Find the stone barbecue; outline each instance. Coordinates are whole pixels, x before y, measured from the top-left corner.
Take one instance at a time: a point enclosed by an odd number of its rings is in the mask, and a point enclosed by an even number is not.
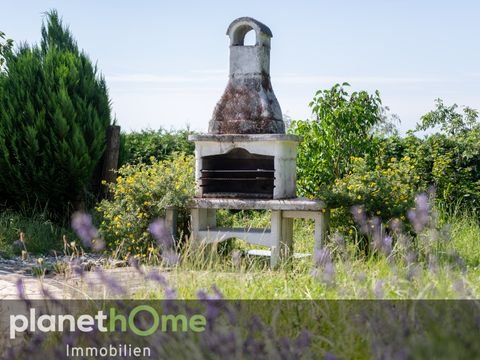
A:
[[[197,197],[204,198],[287,199],[296,197],[296,157],[297,145],[302,140],[300,136],[286,135],[280,106],[273,91],[270,78],[270,48],[272,33],[267,26],[252,18],[243,17],[233,21],[228,28],[227,34],[230,38],[230,64],[228,84],[221,98],[215,108],[209,126],[208,134],[190,136],[190,139],[195,142]],[[257,42],[252,46],[243,45],[247,32],[254,30]]]
[[[195,142],[196,174],[197,192],[191,203],[191,237],[194,244],[215,244],[233,237],[271,250],[258,250],[254,255],[266,254],[270,256],[270,265],[275,267],[280,259],[299,255],[293,253],[293,222],[295,218],[313,219],[315,224],[314,239],[314,248],[319,250],[328,228],[328,210],[322,200],[309,200],[296,198],[296,161],[297,147],[302,137],[286,134],[280,106],[273,91],[270,78],[270,48],[272,33],[267,26],[252,18],[244,17],[232,21],[226,33],[230,38],[230,66],[228,84],[214,110],[207,134],[194,135],[189,138]],[[265,229],[221,228],[217,226],[216,213],[218,209],[271,211],[270,227]],[[243,43],[248,31],[254,31],[256,38],[255,46],[248,46]],[[174,209],[167,209],[167,222],[174,224]]]

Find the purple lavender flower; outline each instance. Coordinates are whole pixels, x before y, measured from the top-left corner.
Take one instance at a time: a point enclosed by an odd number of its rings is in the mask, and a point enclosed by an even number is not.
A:
[[[397,218],[395,218],[391,220],[389,224],[389,228],[391,229],[393,233],[398,234],[402,233],[403,229],[403,224],[401,220]]]
[[[164,296],[166,300],[175,300],[177,297],[177,293],[175,288],[169,286],[167,281],[165,277],[158,271],[157,270],[153,270],[144,276],[146,280],[151,280],[156,282],[163,288],[164,292]]]
[[[373,245],[374,249],[379,250],[381,250],[383,246],[383,229],[381,220],[378,216],[374,216],[369,222],[368,228],[369,230],[367,234],[368,235],[372,236]]]
[[[337,360],[338,358],[333,354],[329,352],[327,352],[324,357],[324,360]]]
[[[16,282],[16,287],[19,298],[23,300],[26,299],[25,293],[25,289],[23,281],[21,278],[18,278]]]
[[[468,297],[471,293],[467,285],[463,279],[459,279],[453,283],[452,287],[455,293],[461,297],[464,298],[464,297]]]
[[[314,258],[314,262],[315,266],[320,267],[332,262],[331,254],[329,250],[328,249],[324,247],[315,251]]]
[[[312,271],[312,276],[320,279],[324,282],[328,284],[333,283],[335,276],[335,266],[332,261],[332,257],[330,251],[326,248],[322,248],[315,251],[314,256],[314,261],[315,267]]]
[[[220,300],[224,298],[223,294],[221,292],[215,284],[211,287],[213,293],[211,298],[215,300]]]
[[[139,260],[134,257],[135,256],[130,255],[128,258],[128,262],[129,266],[133,267],[139,274],[144,275],[144,271],[141,269],[140,265]]]
[[[406,275],[406,279],[410,281],[417,277],[417,276],[421,274],[422,270],[421,266],[417,264],[413,264],[408,267]]]
[[[205,290],[201,290],[201,289],[197,291],[197,299],[202,301],[209,300],[208,294]]]
[[[365,272],[362,271],[354,273],[354,277],[353,275],[355,281],[360,283],[364,283],[367,279],[367,274]]]
[[[384,283],[382,280],[378,280],[375,284],[374,289],[375,298],[380,299],[384,298]]]
[[[177,298],[177,294],[176,289],[175,289],[171,287],[166,287],[164,290],[164,295],[166,300],[174,300]]]
[[[43,298],[45,299],[54,300],[56,299],[54,295],[46,288],[44,284],[42,284],[41,289],[41,293]]]
[[[388,256],[391,254],[393,247],[393,240],[391,236],[386,235],[386,236],[383,237],[382,248],[383,253],[387,256]]]
[[[150,224],[148,229],[152,236],[157,240],[159,244],[162,249],[162,258],[167,266],[172,266],[178,263],[179,257],[174,248],[174,240],[172,235],[166,224],[165,219],[157,219]]]
[[[198,290],[197,293],[197,299],[202,300],[200,301],[213,300],[219,300],[223,299],[223,295],[215,285],[213,285],[212,288],[212,294],[209,293],[204,290]]]
[[[308,331],[309,330],[303,329],[301,333],[297,339],[296,342],[297,347],[301,348],[299,349],[304,349],[309,347],[311,343],[312,334]]]
[[[111,277],[108,277],[100,267],[96,267],[95,271],[97,275],[103,284],[107,285],[114,293],[121,294],[126,294],[127,292],[116,280]]]
[[[426,193],[422,193],[417,195],[415,199],[416,207],[408,211],[407,215],[416,232],[418,233],[421,232],[428,223],[430,218],[430,207],[428,201],[428,197]]]
[[[72,227],[85,246],[90,247],[95,251],[101,251],[105,246],[105,242],[101,239],[97,230],[93,224],[91,215],[80,211],[74,213],[72,217]]]
[[[406,254],[405,259],[408,266],[413,265],[416,261],[416,254],[412,251],[410,251]]]
[[[340,253],[340,254],[344,254],[346,251],[346,242],[344,237],[341,233],[337,232],[335,233],[334,233],[332,237],[332,241],[336,246],[336,247]]]
[[[360,205],[357,205],[352,207],[351,211],[354,219],[356,223],[360,226],[360,231],[365,234],[368,234],[369,232],[368,220],[367,217],[364,206]]]
[[[152,270],[146,275],[146,279],[148,280],[152,280],[158,283],[163,287],[166,287],[168,284],[164,276],[157,271],[156,270]]]
[[[335,266],[332,262],[325,265],[323,273],[323,281],[328,284],[334,283],[333,282],[335,278]]]
[[[174,251],[169,249],[162,251],[162,258],[166,266],[172,266],[178,263],[179,261],[179,255]]]
[[[82,266],[78,260],[74,260],[74,262],[72,262],[72,268],[74,273],[82,278],[85,276],[85,270],[83,266]]]
[[[169,230],[164,219],[157,219],[150,224],[148,229],[151,234],[159,243],[162,247],[167,248],[172,248],[174,244],[172,235]]]

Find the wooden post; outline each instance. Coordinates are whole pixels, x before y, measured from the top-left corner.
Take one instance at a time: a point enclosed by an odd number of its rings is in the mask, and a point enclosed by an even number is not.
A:
[[[118,168],[118,163],[120,147],[120,126],[114,125],[108,127],[107,132],[107,142],[105,151],[103,161],[101,176],[101,181],[105,180],[107,184],[115,182],[116,177],[115,173]],[[108,188],[104,185],[102,188],[102,195],[107,198],[108,195]]]

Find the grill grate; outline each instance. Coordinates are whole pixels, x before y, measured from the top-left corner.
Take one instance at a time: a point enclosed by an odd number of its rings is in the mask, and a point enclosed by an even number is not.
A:
[[[250,153],[243,149],[240,148],[232,150],[226,154],[207,156],[202,159],[203,169],[201,170],[200,185],[203,189],[203,197],[209,197],[255,198],[273,198],[274,180],[274,160],[272,156],[259,155]]]

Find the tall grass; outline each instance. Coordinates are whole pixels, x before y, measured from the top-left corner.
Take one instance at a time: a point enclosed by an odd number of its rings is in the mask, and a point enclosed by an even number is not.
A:
[[[332,257],[329,273],[326,279],[322,266],[315,266],[313,256],[286,259],[277,270],[270,270],[268,257],[248,256],[246,250],[253,247],[239,240],[231,240],[226,253],[224,245],[221,256],[215,246],[185,247],[177,265],[168,269],[170,281],[176,286],[179,298],[195,298],[199,288],[208,290],[213,284],[221,289],[226,298],[235,299],[443,299],[476,298],[480,297],[480,285],[477,280],[480,275],[480,222],[475,216],[458,213],[452,214],[436,209],[432,212],[435,224],[417,236],[411,235],[415,253],[409,252],[396,244],[389,256],[375,252],[366,255],[358,252],[356,245],[359,235],[354,232],[348,236],[331,234],[327,248]],[[268,226],[269,216],[268,212],[239,212],[232,214],[219,212],[219,221],[224,225],[248,228]],[[294,242],[295,252],[312,254],[313,249],[313,224],[308,221],[295,221]],[[163,293],[143,291],[137,297],[162,298]]]
[[[12,257],[21,253],[23,249],[23,245],[19,243],[20,234],[23,233],[26,248],[29,253],[38,254],[46,254],[53,251],[60,251],[63,247],[64,236],[67,241],[75,241],[77,238],[70,228],[63,227],[53,222],[44,214],[39,213],[29,216],[25,216],[17,212],[5,210],[0,213],[0,256],[5,257]]]
[[[248,247],[235,240],[220,256],[216,246],[184,246],[177,262],[165,261],[161,266],[162,274],[156,269],[150,269],[131,259],[131,264],[147,285],[134,296],[138,299],[168,299],[168,304],[181,304],[186,302],[171,302],[176,299],[197,299],[195,306],[207,301],[205,313],[212,316],[212,327],[199,338],[156,338],[147,341],[157,353],[187,357],[193,354],[214,359],[239,354],[234,358],[307,358],[344,359],[477,358],[480,348],[477,338],[478,318],[471,315],[478,311],[476,302],[392,302],[324,301],[330,299],[461,299],[478,298],[480,294],[478,259],[475,243],[480,235],[479,221],[474,217],[432,211],[430,224],[416,234],[400,234],[412,238],[414,247],[401,247],[400,235],[390,252],[373,251],[365,255],[357,251],[358,234],[343,237],[338,234],[331,234],[327,247],[310,257],[285,259],[278,270],[270,270],[268,258],[247,256],[245,251]],[[259,227],[268,225],[268,213],[237,212],[230,218],[227,213],[219,213],[219,221],[232,226]],[[312,226],[308,221],[295,223],[297,248],[310,252],[313,248]],[[38,353],[39,343],[47,344],[41,349],[48,349],[48,339],[28,341],[18,354]],[[322,301],[236,302],[224,303],[218,299],[296,299],[307,300],[318,299]],[[99,269],[103,284],[113,290],[123,289],[122,284]],[[98,336],[76,337],[75,343],[97,344]],[[259,344],[253,350],[249,348],[253,333]],[[73,341],[68,337],[61,337],[54,346]],[[148,229],[159,239],[162,232],[152,226]],[[83,278],[85,272],[74,264],[77,273]],[[92,228],[91,222],[84,222],[85,227]]]
[[[446,229],[449,233],[451,240],[448,247],[451,252],[456,252],[464,261],[467,266],[473,268],[478,268],[480,265],[480,218],[478,213],[474,211],[467,211],[457,207],[452,211],[440,210],[440,221],[445,224]]]

